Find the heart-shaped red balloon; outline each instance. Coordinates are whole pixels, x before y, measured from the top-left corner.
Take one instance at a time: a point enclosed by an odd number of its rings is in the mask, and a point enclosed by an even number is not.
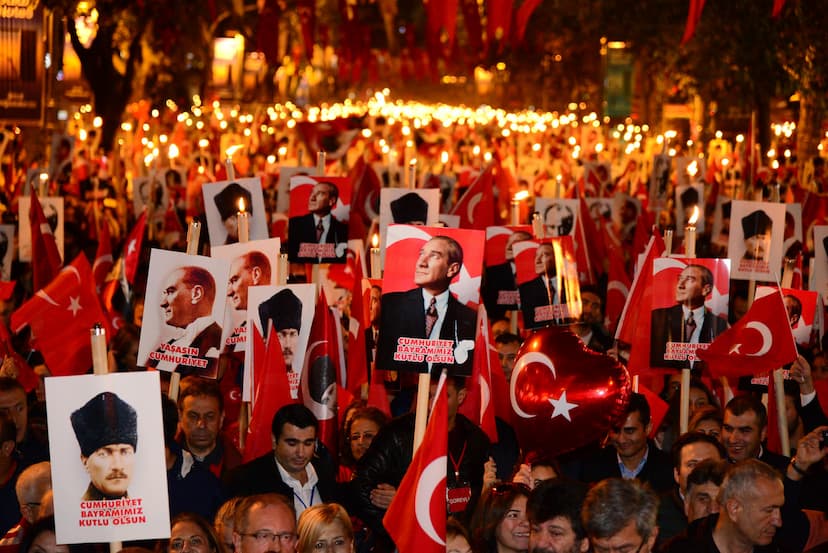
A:
[[[550,456],[556,456],[602,438],[623,415],[631,393],[630,379],[626,368],[613,358],[588,349],[568,327],[547,327],[534,332],[523,344],[519,351],[509,388],[513,422],[523,451],[535,451]]]

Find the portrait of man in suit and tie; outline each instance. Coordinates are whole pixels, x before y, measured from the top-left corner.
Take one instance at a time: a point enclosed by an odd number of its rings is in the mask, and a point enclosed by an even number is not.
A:
[[[455,298],[449,290],[450,283],[460,272],[463,267],[463,249],[458,241],[449,236],[436,235],[424,243],[416,259],[414,270],[414,282],[416,287],[407,291],[384,293],[381,299],[379,343],[377,350],[376,369],[425,372],[438,372],[445,367],[452,374],[467,376],[471,374],[471,351],[474,341],[477,316],[476,312]]]
[[[520,303],[516,280],[516,266],[514,260],[514,243],[532,239],[531,233],[521,230],[515,230],[507,239],[505,249],[505,261],[499,264],[487,266],[484,271],[482,290],[483,300],[490,318],[503,318],[508,310],[517,310]]]
[[[533,279],[519,285],[519,292],[524,321],[527,328],[539,328],[554,322],[562,323],[569,316],[566,307],[559,307],[567,301],[563,275],[558,275],[555,252],[553,244],[549,242],[542,242],[537,246],[534,256],[534,268],[537,276]]]
[[[694,354],[678,344],[689,344],[710,343],[719,334],[727,328],[727,320],[716,315],[705,306],[705,299],[712,293],[714,285],[713,273],[708,267],[698,264],[688,264],[679,274],[675,288],[675,302],[673,306],[654,309],[651,314],[651,342],[650,365],[656,367],[691,368],[687,357]]]
[[[348,225],[338,220],[332,213],[339,198],[339,189],[334,183],[326,181],[320,181],[315,183],[308,199],[306,214],[290,217],[288,225],[288,252],[290,261],[295,262],[314,263],[345,262],[345,257],[348,239]]]
[[[197,266],[184,266],[172,270],[162,282],[159,301],[160,312],[164,323],[176,331],[173,338],[160,344],[157,349],[149,354],[146,366],[172,372],[178,372],[185,376],[192,374],[203,376],[212,376],[216,369],[221,346],[222,328],[213,317],[213,308],[217,293],[216,282],[213,276],[207,269]]]

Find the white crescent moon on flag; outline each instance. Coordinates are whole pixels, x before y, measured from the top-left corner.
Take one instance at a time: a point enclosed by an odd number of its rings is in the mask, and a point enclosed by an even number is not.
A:
[[[386,249],[388,248],[397,242],[407,239],[420,239],[424,241],[429,241],[432,237],[429,233],[416,226],[408,225],[392,225],[388,227],[386,239]]]
[[[509,236],[513,233],[511,230],[505,227],[501,226],[493,226],[487,228],[486,231],[487,240],[492,238],[496,236],[505,235]]]
[[[607,289],[607,293],[612,290],[617,291],[621,293],[625,296],[629,295],[629,288],[622,282],[617,280],[613,280],[608,283]]]
[[[516,383],[520,374],[530,362],[536,362],[544,365],[548,367],[556,379],[556,372],[553,364],[549,357],[539,352],[530,352],[520,357],[515,366],[512,374],[509,388],[510,398],[513,410],[522,418],[532,418],[537,415],[527,413],[518,406],[515,395]]]
[[[758,331],[762,337],[763,341],[761,348],[757,352],[746,354],[752,356],[760,356],[766,354],[771,348],[773,341],[771,331],[764,323],[757,321],[751,321],[746,324],[746,327]]]
[[[436,488],[442,480],[446,480],[446,470],[447,456],[441,456],[430,462],[422,472],[418,481],[415,493],[415,515],[418,523],[426,535],[436,543],[440,545],[445,545],[445,542],[441,539],[436,530],[431,516],[430,509],[431,500]]]
[[[486,412],[487,409],[490,402],[491,392],[487,382],[482,375],[478,377],[481,391],[481,402],[480,413],[481,415]]]
[[[476,206],[482,199],[482,192],[479,192],[473,196],[470,200],[467,206],[467,217],[470,223],[474,223],[474,218],[473,213]]]
[[[672,269],[677,269],[682,270],[688,265],[683,262],[673,258],[665,257],[659,257],[658,270],[655,270],[655,263],[654,266],[654,275],[662,271]]]

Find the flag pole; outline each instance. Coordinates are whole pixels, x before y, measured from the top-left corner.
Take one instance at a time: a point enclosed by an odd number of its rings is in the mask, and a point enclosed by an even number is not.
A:
[[[109,373],[107,345],[105,330],[100,323],[96,323],[90,330],[91,349],[93,365],[93,373],[96,375],[104,375]],[[122,550],[122,542],[119,541],[109,542],[109,549],[110,553],[116,553]]]
[[[790,454],[790,439],[787,425],[784,387],[783,368],[773,369],[773,373],[768,377],[773,379],[774,389],[774,398],[768,398],[768,401],[775,401],[777,414],[777,422],[781,447],[782,451],[780,453],[786,456]]]
[[[249,243],[249,214],[247,210],[248,206],[244,205],[244,200],[240,198],[237,215],[238,243]],[[246,437],[248,432],[251,412],[250,407],[250,402],[241,401],[240,405],[240,409],[238,417],[239,429],[239,446],[243,452],[246,442]],[[189,252],[189,241],[188,243],[188,254]]]
[[[680,408],[680,434],[688,432],[689,422],[690,387],[691,373],[689,362],[687,367],[681,369]],[[685,254],[687,258],[696,258],[696,220],[699,215],[697,206],[685,229]],[[689,343],[692,336],[684,336]]]
[[[413,451],[416,452],[424,437],[428,416],[428,400],[430,384],[430,376],[428,372],[419,374],[415,421],[413,447]]]

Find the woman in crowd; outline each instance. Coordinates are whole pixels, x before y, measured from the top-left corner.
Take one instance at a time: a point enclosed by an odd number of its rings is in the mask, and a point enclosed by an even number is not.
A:
[[[327,503],[310,507],[300,514],[297,526],[298,536],[296,553],[316,553],[332,551],[334,553],[352,553],[354,549],[354,535],[349,515],[343,507],[336,503]]]
[[[459,521],[452,517],[449,517],[446,522],[446,549],[447,553],[472,553],[470,542],[467,531]]]
[[[346,420],[344,426],[345,446],[342,450],[338,479],[339,482],[346,482],[351,480],[358,461],[368,449],[374,437],[388,421],[388,417],[381,411],[374,407],[362,407],[354,410]]]
[[[222,504],[214,518],[214,529],[219,539],[225,547],[226,553],[232,553],[235,548],[233,541],[234,521],[235,513],[238,506],[243,497],[234,497]]]
[[[528,549],[529,525],[526,513],[526,505],[530,490],[524,483],[498,483],[481,497],[471,521],[472,543],[475,551],[483,553],[523,553]]]
[[[213,528],[208,521],[201,516],[194,513],[183,512],[177,515],[171,520],[171,534],[166,549],[167,553],[180,553],[186,549],[192,553],[226,553]]]
[[[54,517],[50,516],[45,518],[40,519],[33,524],[20,546],[19,551],[23,553],[68,553],[73,550],[78,551],[80,546],[75,546],[71,548],[67,545],[58,545],[56,539]]]

